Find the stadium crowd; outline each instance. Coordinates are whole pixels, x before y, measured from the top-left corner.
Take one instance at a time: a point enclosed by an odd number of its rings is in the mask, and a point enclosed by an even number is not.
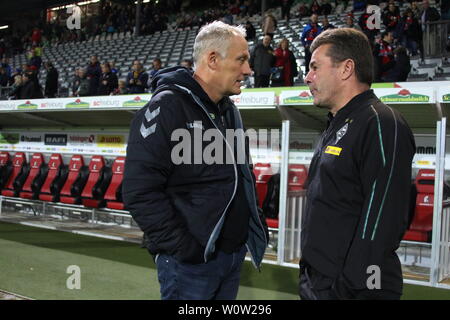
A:
[[[67,42],[83,41],[90,37],[104,33],[125,32],[134,32],[135,16],[135,9],[133,5],[121,5],[107,1],[99,8],[99,14],[92,16],[80,30],[68,30],[62,22],[67,17],[62,14],[56,16],[55,20],[43,26],[37,26],[22,36],[12,34],[0,40],[0,97],[2,87],[9,87],[7,99],[26,99],[58,96],[58,72],[51,61],[42,61],[42,53],[48,47]],[[430,7],[428,0],[418,1],[358,1],[354,0],[352,11],[346,13],[344,26],[361,30],[366,34],[372,45],[376,68],[374,74],[376,82],[406,81],[411,68],[410,57],[420,55],[423,60],[423,46],[422,35],[425,22],[447,19],[449,14],[448,1],[443,2],[440,8],[441,13],[434,7]],[[251,53],[250,65],[253,71],[254,87],[285,86],[292,86],[296,77],[303,78],[288,39],[284,38],[272,47],[273,37],[278,27],[274,9],[281,8],[281,14],[278,18],[289,20],[293,14],[296,18],[311,17],[299,37],[304,47],[305,75],[308,71],[311,54],[308,49],[312,42],[322,31],[336,27],[327,20],[327,15],[343,13],[343,8],[347,8],[347,1],[333,0],[314,0],[309,4],[302,2],[293,4],[293,0],[280,0],[262,16],[260,24],[264,37],[260,43],[256,43]],[[259,11],[255,0],[219,0],[216,8],[195,13],[184,9],[180,0],[168,1],[166,6],[159,6],[154,2],[145,3],[141,8],[142,22],[140,29],[141,36],[169,29],[174,31],[203,25],[214,20],[221,20],[229,24],[245,24],[248,41],[257,41],[255,27],[248,19]],[[107,95],[148,92],[152,77],[163,66],[159,57],[153,60],[151,70],[145,70],[141,61],[135,60],[131,66],[126,78],[119,78],[113,61],[99,61],[98,56],[92,56],[88,64],[75,69],[70,86],[69,96],[82,96]],[[382,13],[382,31],[369,28],[367,21],[371,15],[365,11],[369,4],[379,5],[384,9]],[[9,56],[27,51],[28,63],[13,70],[9,63]],[[38,80],[39,71],[43,66],[46,71],[45,88],[41,87]],[[182,64],[192,69],[191,57],[186,57]],[[168,12],[180,12],[170,24]],[[399,5],[406,7],[401,15]]]

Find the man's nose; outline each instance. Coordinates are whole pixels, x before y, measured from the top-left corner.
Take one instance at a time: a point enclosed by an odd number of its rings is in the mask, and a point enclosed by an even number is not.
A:
[[[312,79],[312,71],[310,70],[306,76],[304,80],[306,84],[310,84],[312,82],[311,77]]]
[[[248,61],[247,60],[244,64],[242,72],[245,76],[251,75],[252,70],[251,69]]]

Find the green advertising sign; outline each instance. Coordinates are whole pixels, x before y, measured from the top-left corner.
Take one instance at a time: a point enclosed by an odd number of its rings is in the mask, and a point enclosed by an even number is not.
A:
[[[17,133],[0,133],[0,144],[17,144],[19,141],[19,134]]]
[[[409,102],[426,103],[430,102],[430,97],[426,95],[412,93],[406,89],[403,89],[396,94],[387,95],[383,96],[380,97],[380,100],[385,103]]]

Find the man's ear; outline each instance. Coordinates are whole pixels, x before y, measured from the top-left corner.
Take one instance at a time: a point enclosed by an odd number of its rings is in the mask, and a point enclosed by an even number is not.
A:
[[[348,80],[355,72],[355,63],[352,59],[348,59],[344,61],[343,61],[341,65],[341,72],[342,80]]]
[[[207,63],[209,68],[213,70],[216,70],[218,66],[219,53],[215,51],[212,51],[207,54]]]

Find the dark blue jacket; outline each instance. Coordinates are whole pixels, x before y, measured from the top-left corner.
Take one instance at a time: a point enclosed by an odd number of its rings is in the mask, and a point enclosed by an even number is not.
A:
[[[261,264],[267,243],[267,237],[258,212],[255,188],[255,181],[248,158],[248,147],[244,151],[246,164],[237,164],[235,160],[236,150],[232,150],[224,140],[225,128],[243,129],[242,121],[238,110],[228,97],[223,98],[219,103],[220,108],[213,103],[189,71],[181,67],[175,67],[160,71],[152,82],[152,100],[137,113],[132,121],[128,143],[123,185],[123,197],[126,207],[147,237],[147,247],[151,254],[165,253],[173,256],[181,262],[200,263],[208,261],[216,251],[215,244],[220,234],[228,211],[236,195],[238,175],[242,177],[241,181],[250,210],[248,237],[246,245],[256,267]],[[172,153],[180,154],[173,148],[180,145],[180,140],[172,138],[172,134],[177,128],[191,133],[187,144],[195,148],[194,136],[209,129],[219,129],[223,138],[219,141],[224,147],[224,155],[233,159],[232,163],[219,164],[215,163],[207,164],[203,161],[199,164],[174,163]],[[208,144],[202,143],[200,149],[202,154]],[[194,156],[187,154],[187,159],[194,163]],[[192,125],[198,120],[202,124]]]

